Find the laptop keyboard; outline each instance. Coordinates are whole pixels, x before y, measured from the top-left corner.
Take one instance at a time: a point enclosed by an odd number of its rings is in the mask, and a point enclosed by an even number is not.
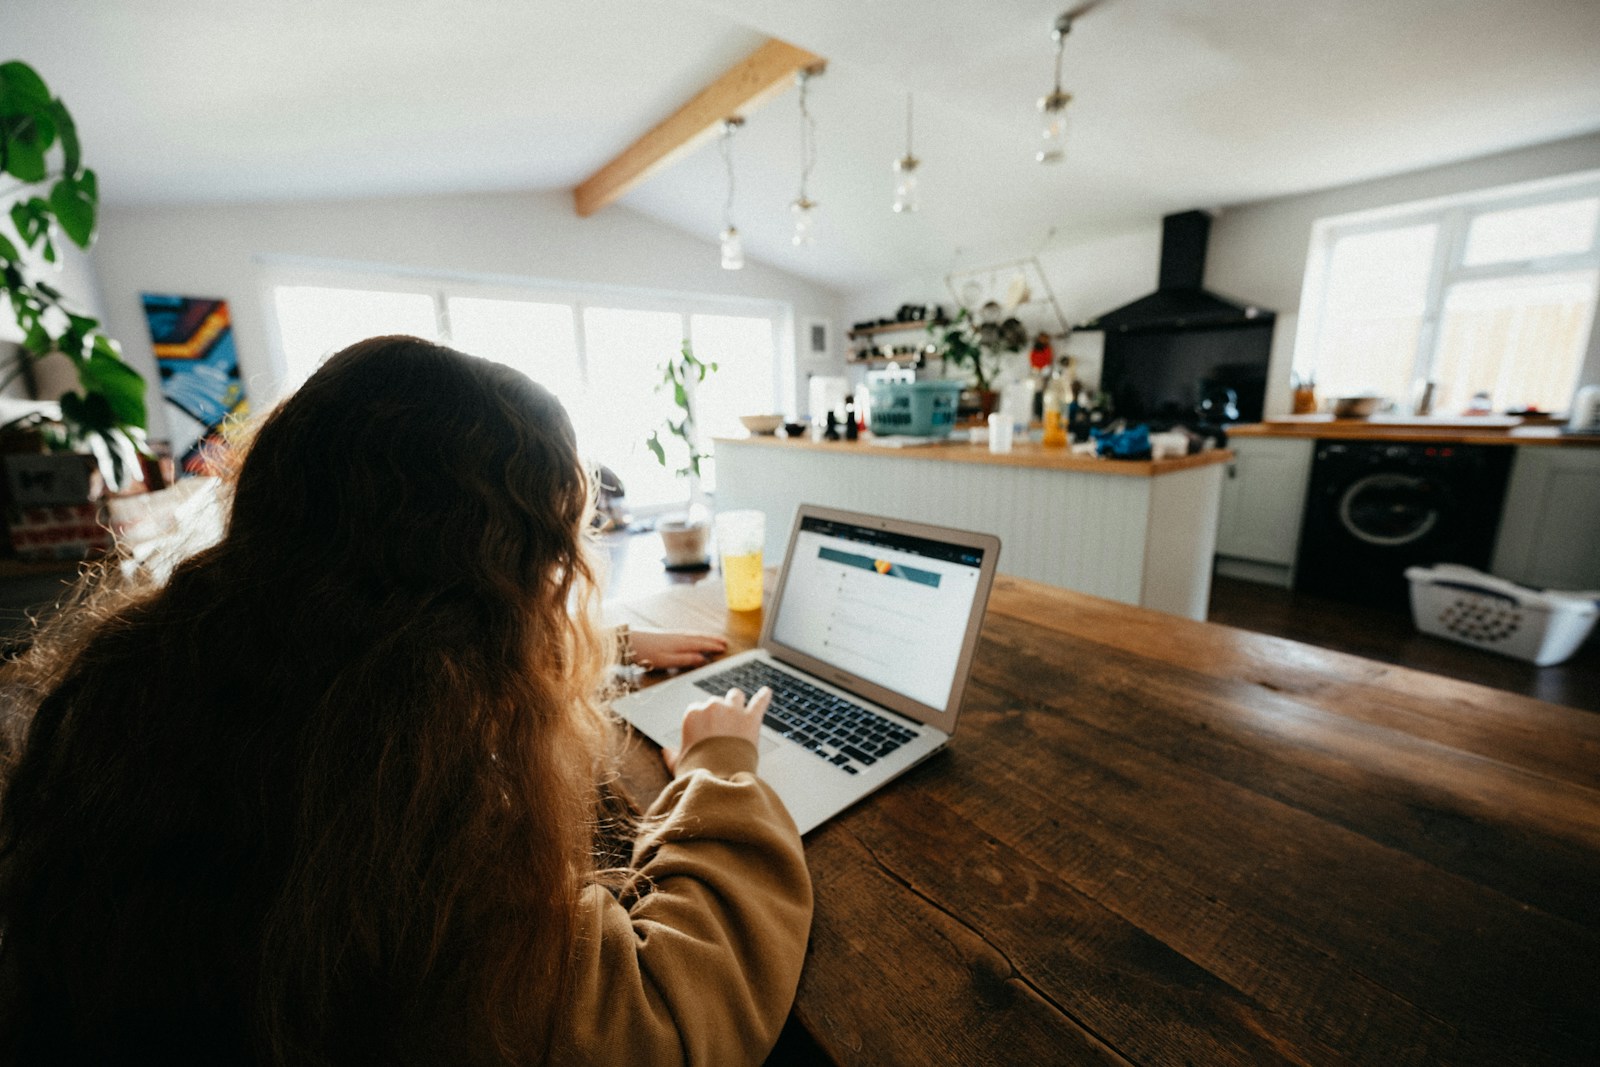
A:
[[[738,688],[750,695],[765,685],[773,690],[773,699],[764,717],[764,724],[849,774],[858,774],[860,767],[872,765],[916,736],[912,730],[765,662],[756,659],[698,680],[696,686],[720,698],[731,688]]]

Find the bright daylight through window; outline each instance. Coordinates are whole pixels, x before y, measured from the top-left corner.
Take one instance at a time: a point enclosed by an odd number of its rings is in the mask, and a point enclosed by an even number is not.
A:
[[[1600,177],[1589,175],[1553,186],[1495,190],[1442,203],[1319,222],[1314,231],[1302,302],[1302,319],[1294,366],[1301,379],[1314,378],[1320,396],[1379,395],[1395,402],[1397,411],[1410,412],[1431,382],[1433,414],[1452,415],[1469,411],[1564,411],[1572,397],[1590,339],[1600,281]]]
[[[381,333],[412,333],[512,366],[549,388],[569,410],[584,455],[618,474],[634,510],[668,507],[687,501],[688,485],[661,466],[643,445],[648,433],[677,412],[669,398],[655,392],[659,366],[689,338],[698,357],[720,366],[694,393],[701,439],[742,433],[737,416],[780,409],[778,341],[779,313],[716,313],[663,301],[629,308],[627,299],[565,298],[534,292],[479,295],[463,286],[446,289],[418,285],[411,291],[282,284],[273,289],[274,310],[286,366],[286,389],[304,380],[323,357],[355,341]],[[703,488],[714,489],[714,461],[703,464]]]

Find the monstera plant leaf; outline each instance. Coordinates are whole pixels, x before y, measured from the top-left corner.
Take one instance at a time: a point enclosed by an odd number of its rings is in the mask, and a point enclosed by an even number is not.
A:
[[[84,167],[76,126],[63,102],[53,97],[43,79],[26,62],[0,62],[0,172],[22,183],[13,193],[8,215],[21,245],[0,236],[0,308],[9,307],[23,345],[12,367],[0,370],[0,380],[10,382],[34,362],[59,351],[75,366],[81,390],[61,397],[61,419],[69,445],[94,453],[110,487],[119,488],[140,477],[139,454],[146,451],[144,432],[147,420],[143,377],[122,360],[115,344],[101,332],[99,321],[72,308],[65,296],[37,274],[36,258],[54,264],[60,256],[56,242],[60,236],[87,250],[93,240],[98,206],[98,184],[95,172]]]

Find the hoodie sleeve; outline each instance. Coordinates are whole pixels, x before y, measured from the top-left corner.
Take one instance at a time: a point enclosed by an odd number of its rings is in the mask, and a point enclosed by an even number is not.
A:
[[[635,844],[633,860],[642,889],[624,905],[601,887],[591,887],[584,898],[572,1000],[564,1019],[563,1061],[602,1064],[759,1064],[773,1047],[795,996],[812,916],[812,888],[797,829],[777,795],[756,776],[757,748],[744,739],[721,737],[703,740],[681,755],[676,777],[650,809],[648,829]]]

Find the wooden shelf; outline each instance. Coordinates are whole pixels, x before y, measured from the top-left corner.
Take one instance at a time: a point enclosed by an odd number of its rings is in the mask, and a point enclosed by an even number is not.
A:
[[[895,356],[874,355],[870,356],[847,356],[846,363],[856,365],[892,365],[919,368],[926,366],[927,360],[925,353]]]
[[[914,321],[897,322],[882,324],[876,326],[853,329],[847,332],[847,338],[853,339],[885,333],[902,331],[912,329],[925,330],[931,325],[935,325],[934,320],[912,320]]]

